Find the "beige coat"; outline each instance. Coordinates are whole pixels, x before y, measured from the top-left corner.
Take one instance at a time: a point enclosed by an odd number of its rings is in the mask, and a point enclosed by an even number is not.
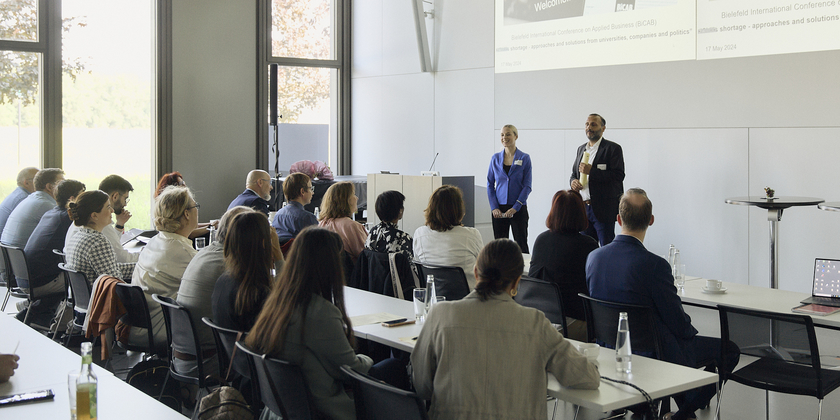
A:
[[[563,386],[596,390],[601,382],[598,370],[553,328],[542,312],[519,305],[507,294],[496,295],[483,302],[474,290],[461,301],[438,303],[429,315],[416,343],[411,359],[414,371],[413,381],[418,394],[424,398],[432,400],[430,419],[525,419],[544,420],[547,416],[545,399],[547,378],[546,371],[552,372]]]

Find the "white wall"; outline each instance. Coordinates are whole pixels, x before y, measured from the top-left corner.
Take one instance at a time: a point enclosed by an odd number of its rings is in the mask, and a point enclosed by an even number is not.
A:
[[[484,0],[434,0],[435,19],[427,21],[435,73],[420,73],[410,1],[362,0],[354,1],[353,122],[353,174],[390,170],[412,175],[427,169],[435,153],[440,153],[435,168],[446,175],[474,175],[483,186],[490,155],[499,149],[498,136],[501,125],[514,123],[520,130],[518,146],[533,157],[534,189],[529,201],[531,243],[542,230],[553,193],[567,187],[576,147],[584,142],[583,123],[590,112],[599,112],[607,118],[606,137],[624,146],[626,169],[625,188],[638,186],[647,190],[654,204],[655,224],[649,231],[646,244],[652,251],[665,254],[671,242],[681,249],[689,274],[742,283],[768,285],[769,229],[764,210],[724,204],[726,197],[763,194],[763,186],[772,186],[780,196],[814,196],[838,202],[833,161],[840,155],[840,120],[836,98],[840,88],[836,70],[840,65],[840,52],[825,52],[696,62],[692,61],[494,75],[493,67],[493,1]],[[808,293],[814,257],[839,257],[840,215],[811,208],[786,210],[780,225],[780,288]],[[479,222],[489,222],[489,216],[476,215]]]
[[[254,168],[256,160],[256,22],[256,1],[198,0],[178,0],[173,2],[173,169],[181,172],[201,205],[200,217],[202,221],[218,218],[223,214],[231,200],[244,189],[246,173]]]

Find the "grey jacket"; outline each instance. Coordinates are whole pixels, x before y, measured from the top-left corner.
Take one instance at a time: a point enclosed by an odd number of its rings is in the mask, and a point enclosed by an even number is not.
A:
[[[439,303],[430,313],[416,343],[411,358],[414,370],[413,382],[420,397],[432,400],[430,419],[525,419],[544,420],[547,416],[545,399],[547,378],[546,371],[552,372],[563,386],[596,390],[601,382],[598,370],[553,328],[542,312],[519,305],[507,294],[496,295],[483,302],[474,290],[461,301]]]

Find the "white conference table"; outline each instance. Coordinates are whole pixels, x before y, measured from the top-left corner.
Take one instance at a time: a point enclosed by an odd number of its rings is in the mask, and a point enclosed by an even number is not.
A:
[[[639,356],[633,356],[633,373],[628,376],[621,376],[616,373],[614,351],[602,348],[598,360],[602,374],[610,378],[628,381],[642,388],[655,399],[717,382],[717,374]],[[602,381],[599,390],[580,390],[562,387],[553,375],[548,373],[547,394],[562,400],[601,412],[605,412],[645,402],[644,397],[636,390],[628,386]],[[345,303],[348,316],[352,318],[369,314],[386,313],[410,319],[414,318],[413,303],[345,286]],[[356,336],[380,343],[409,352],[413,351],[414,343],[405,339],[419,336],[422,325],[411,324],[397,327],[383,327],[379,323],[363,325],[354,324],[353,328]]]
[[[0,314],[0,353],[10,353],[15,349],[16,343],[20,343],[16,352],[20,356],[19,367],[7,383],[0,384],[0,395],[6,395],[50,389],[56,394],[54,400],[0,407],[0,418],[17,419],[70,419],[70,414],[68,397],[67,374],[71,371],[78,371],[81,365],[81,357],[6,314]],[[94,371],[98,379],[98,419],[129,419],[182,420],[186,417],[129,385],[105,369],[94,365]]]

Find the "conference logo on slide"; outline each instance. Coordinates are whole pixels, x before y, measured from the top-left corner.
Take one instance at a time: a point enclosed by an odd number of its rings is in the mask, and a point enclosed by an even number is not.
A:
[[[588,15],[618,12],[627,12],[641,9],[666,6],[676,4],[677,0],[505,0],[504,7],[505,25],[512,25],[525,23],[577,17]]]

